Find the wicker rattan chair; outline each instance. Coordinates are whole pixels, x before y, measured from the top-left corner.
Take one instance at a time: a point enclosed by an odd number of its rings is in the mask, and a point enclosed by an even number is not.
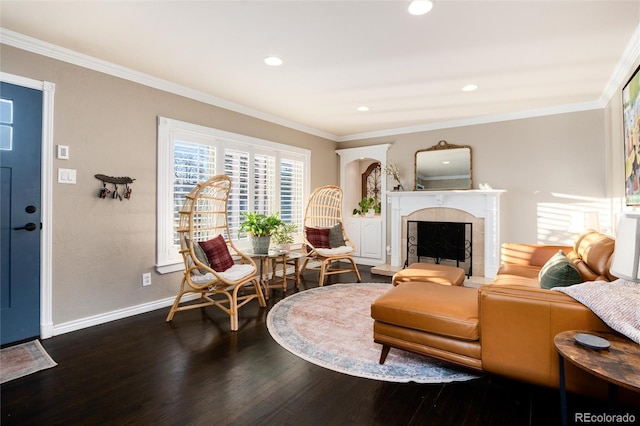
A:
[[[238,309],[253,299],[257,298],[261,307],[267,306],[256,275],[256,265],[252,259],[238,250],[230,239],[227,217],[227,203],[232,181],[225,175],[217,175],[202,183],[197,184],[186,197],[179,214],[179,224],[178,231],[180,242],[180,251],[183,257],[185,269],[179,293],[174,302],[166,320],[171,321],[176,312],[185,310],[210,306],[218,307],[230,316],[232,331],[238,331]],[[198,243],[216,241],[215,249],[222,254],[219,258],[227,260],[226,270],[220,271],[225,267],[220,267],[217,261],[211,265],[206,251]],[[180,304],[183,296],[193,293],[199,294],[200,298],[198,303]],[[241,289],[248,294],[237,295]]]
[[[331,275],[352,272],[356,274],[358,283],[361,278],[355,262],[352,257],[355,246],[345,233],[342,214],[342,189],[336,186],[325,186],[316,189],[309,198],[304,217],[304,243],[302,247],[303,253],[306,257],[300,272],[301,275],[306,269],[319,270],[319,286],[323,286],[325,275]],[[339,267],[335,268],[334,263],[342,261],[352,264],[349,268]],[[314,267],[308,266],[311,260],[320,261],[320,266]]]

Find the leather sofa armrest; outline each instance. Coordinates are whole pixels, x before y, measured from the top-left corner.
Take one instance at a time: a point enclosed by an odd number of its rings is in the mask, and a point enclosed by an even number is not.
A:
[[[529,244],[521,243],[506,243],[501,246],[501,259],[502,263],[506,263],[541,267],[554,255],[561,249],[565,254],[569,254],[573,250],[571,246],[553,245]]]
[[[549,290],[506,285],[502,286],[489,285],[479,288],[479,306],[480,336],[482,352],[482,366],[485,371],[544,386],[558,387],[558,355],[553,342],[555,335],[561,331],[574,329],[612,331],[592,311],[566,294]],[[593,385],[593,380],[584,373],[570,368],[567,371],[567,389],[583,393]]]

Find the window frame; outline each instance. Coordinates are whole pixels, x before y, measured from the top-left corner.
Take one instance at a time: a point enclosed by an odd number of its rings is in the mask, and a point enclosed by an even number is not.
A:
[[[304,165],[303,178],[303,200],[307,200],[310,190],[310,177],[311,151],[306,149],[262,139],[195,124],[158,116],[157,150],[158,156],[157,197],[157,237],[156,268],[157,272],[162,274],[179,271],[184,269],[183,261],[177,247],[173,242],[173,180],[174,160],[173,149],[174,141],[178,139],[188,142],[206,143],[215,146],[216,173],[224,173],[225,148],[250,151],[250,161],[253,162],[255,154],[267,154],[275,156],[276,160],[275,198],[274,204],[280,207],[280,168],[282,159],[302,161]],[[253,188],[250,190],[250,206],[253,202]],[[241,249],[245,239],[238,240]]]

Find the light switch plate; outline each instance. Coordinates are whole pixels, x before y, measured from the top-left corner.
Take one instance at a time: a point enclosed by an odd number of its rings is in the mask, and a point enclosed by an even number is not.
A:
[[[69,147],[65,145],[58,145],[57,148],[57,158],[66,160],[69,159]]]
[[[58,183],[67,184],[76,184],[76,172],[78,172],[74,169],[67,169],[59,168],[58,171]]]

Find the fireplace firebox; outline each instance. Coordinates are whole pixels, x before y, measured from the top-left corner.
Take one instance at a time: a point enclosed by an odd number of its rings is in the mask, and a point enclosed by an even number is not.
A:
[[[458,267],[463,268],[469,278],[472,274],[472,223],[463,222],[423,221],[409,221],[407,223],[407,238],[405,267],[412,263],[425,260],[429,263],[444,264],[454,264]]]

